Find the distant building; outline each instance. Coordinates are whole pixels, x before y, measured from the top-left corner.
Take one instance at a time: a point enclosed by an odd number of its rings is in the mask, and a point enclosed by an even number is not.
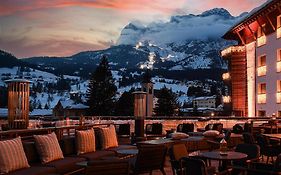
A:
[[[8,117],[8,108],[0,108],[0,120],[2,118],[7,119]]]
[[[45,116],[43,117],[49,116],[53,116],[53,112],[52,109],[34,109],[34,110],[30,112],[29,116],[32,117],[36,117]]]
[[[250,12],[246,17],[232,27],[223,37],[225,39],[238,41],[238,45],[229,47],[225,49],[221,52],[222,57],[228,60],[229,64],[229,71],[223,75],[223,79],[229,84],[231,93],[223,98],[225,103],[231,104],[233,113],[237,116],[246,116],[250,117],[259,116],[270,116],[276,113],[278,117],[281,117],[281,9],[281,0],[269,0],[266,3]]]
[[[217,97],[215,96],[208,96],[206,97],[198,97],[194,99],[193,100],[193,108],[216,108],[216,103]]]
[[[75,102],[73,100],[69,99],[65,100],[59,100],[58,102],[53,109],[53,115],[56,116],[62,116],[60,117],[69,116],[77,116],[86,115],[89,108],[89,106],[87,106],[81,103],[75,104]]]

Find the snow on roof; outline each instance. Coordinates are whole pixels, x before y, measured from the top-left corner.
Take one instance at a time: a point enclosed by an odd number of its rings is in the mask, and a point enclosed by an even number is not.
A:
[[[267,0],[267,2],[266,2],[260,6],[255,8],[242,18],[241,19],[236,22],[238,23],[236,23],[229,29],[227,33],[232,30],[237,26],[243,22],[244,21],[248,19],[254,15],[256,15],[254,14],[261,10],[269,4],[275,0]]]
[[[7,117],[8,115],[8,109],[6,108],[0,108],[0,117]]]
[[[87,109],[90,107],[88,106],[80,103],[78,104],[74,104],[70,106],[66,107],[69,109]]]
[[[202,100],[215,99],[217,97],[215,96],[205,96],[201,97],[198,97],[193,100]]]
[[[63,108],[66,109],[86,109],[90,107],[83,104],[80,103],[76,104],[75,103],[72,99],[62,100],[61,98],[60,103],[61,103]]]
[[[53,114],[52,109],[34,109],[31,113],[30,111],[30,116],[52,116]]]

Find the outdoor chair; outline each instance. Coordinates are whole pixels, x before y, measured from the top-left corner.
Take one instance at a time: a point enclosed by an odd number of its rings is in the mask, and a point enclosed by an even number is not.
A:
[[[147,124],[145,130],[146,134],[149,135],[162,135],[162,131],[163,125],[160,123],[154,123],[152,124]]]
[[[130,136],[130,124],[116,124],[115,126],[117,135],[120,136]]]
[[[235,149],[236,152],[239,152],[247,154],[247,158],[246,159],[238,160],[233,161],[233,170],[232,174],[239,174],[240,172],[239,168],[242,167],[250,167],[250,164],[254,162],[259,162],[260,158],[260,147],[256,144],[238,144],[236,148]]]
[[[250,133],[246,132],[242,134],[243,138],[245,144],[256,144],[256,142],[253,135]]]
[[[88,175],[93,175],[91,174],[98,175],[128,175],[129,173],[129,164],[128,160],[114,159],[113,158],[109,160],[97,160],[89,161],[85,170],[85,174]]]
[[[184,144],[176,144],[174,145],[170,148],[168,152],[169,152],[169,155],[172,169],[173,173],[173,175],[181,175],[182,169],[181,171],[180,160],[183,157],[187,157],[188,155],[187,148],[186,150],[186,145]]]
[[[181,166],[183,169],[182,174],[185,175],[220,175],[231,174],[231,170],[233,170],[230,168],[221,172],[216,172],[215,169],[208,169],[204,161],[198,158],[189,157],[186,157],[182,158],[180,162],[181,162]]]
[[[243,126],[242,128],[241,124],[236,124],[234,125],[232,130],[234,130],[232,132],[236,134],[242,134],[243,132]]]
[[[265,136],[259,134],[258,136],[257,134],[257,143],[260,147],[261,151],[261,155],[263,156],[267,156],[267,162],[266,160],[267,164],[269,162],[269,158],[271,158],[272,162],[274,162],[273,156],[274,157],[278,156],[281,152],[281,147],[278,145],[271,145]]]
[[[192,123],[182,123],[184,124],[179,124],[177,127],[177,132],[182,132],[188,134],[190,132],[194,132],[194,124]]]
[[[167,152],[166,146],[164,145],[139,145],[138,150],[139,148],[139,151],[136,157],[137,158],[132,159],[131,162],[131,166],[133,174],[149,173],[152,174],[152,171],[155,170],[160,170],[162,173],[164,175],[166,174],[164,170],[165,156]]]

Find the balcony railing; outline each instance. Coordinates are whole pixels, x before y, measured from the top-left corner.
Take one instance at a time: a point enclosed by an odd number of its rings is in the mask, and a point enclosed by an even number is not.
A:
[[[277,61],[277,66],[276,64],[277,68],[277,72],[281,72],[281,61]]]
[[[260,37],[257,39],[257,46],[259,47],[266,44],[266,36],[264,35]]]
[[[226,72],[228,73],[223,73],[222,77],[224,81],[225,80],[230,80],[231,76],[230,77],[230,73]]]
[[[221,56],[224,57],[225,57],[233,53],[240,52],[245,52],[245,46],[231,46],[227,48],[225,48],[225,49],[221,51]]]
[[[281,38],[281,28],[280,26],[277,30],[277,38]]]
[[[266,74],[266,70],[267,70],[266,66],[260,66],[262,67],[258,67],[257,70],[257,75],[260,76],[265,76]]]
[[[281,103],[281,92],[277,92],[276,95],[276,101],[277,103]]]
[[[258,94],[258,96],[257,100],[258,104],[265,104],[266,102],[266,94]]]
[[[231,97],[229,96],[224,96],[222,97],[223,103],[230,103],[231,101]]]

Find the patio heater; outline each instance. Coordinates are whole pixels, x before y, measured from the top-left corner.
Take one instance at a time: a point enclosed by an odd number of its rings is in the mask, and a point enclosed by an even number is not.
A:
[[[135,137],[136,141],[144,140],[145,139],[144,134],[144,121],[146,114],[146,105],[147,107],[146,101],[146,97],[147,93],[146,92],[138,91],[133,93],[134,95],[134,108],[135,126]]]
[[[8,85],[8,121],[9,129],[25,129],[28,127],[29,123],[29,96],[30,86],[29,88],[30,81],[23,79],[14,79],[10,80],[5,81]]]

